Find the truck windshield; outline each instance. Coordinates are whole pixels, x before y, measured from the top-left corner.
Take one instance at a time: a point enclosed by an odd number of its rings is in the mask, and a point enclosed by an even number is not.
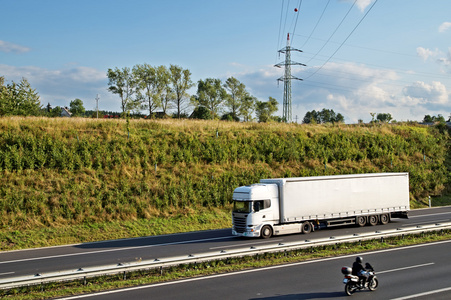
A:
[[[252,202],[244,201],[234,201],[234,206],[233,211],[236,212],[245,213],[249,213],[251,212]]]

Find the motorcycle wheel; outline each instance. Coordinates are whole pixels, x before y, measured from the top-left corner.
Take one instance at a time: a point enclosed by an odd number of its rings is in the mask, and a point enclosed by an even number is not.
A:
[[[377,289],[378,285],[378,279],[374,277],[375,278],[372,278],[368,284],[368,287],[370,291],[375,291]]]
[[[349,296],[350,296],[355,292],[357,288],[355,283],[351,282],[347,282],[349,283],[346,283],[345,288],[345,293]]]

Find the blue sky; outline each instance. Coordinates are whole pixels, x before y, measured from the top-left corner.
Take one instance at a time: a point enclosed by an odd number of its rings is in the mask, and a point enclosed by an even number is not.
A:
[[[280,105],[277,115],[282,115],[283,85],[276,82],[284,71],[273,66],[285,59],[276,52],[285,46],[287,32],[291,34],[291,46],[304,52],[292,54],[292,61],[304,63],[306,67],[292,66],[292,74],[305,80],[292,82],[292,102],[293,120],[300,122],[307,111],[327,108],[344,115],[346,123],[371,120],[371,113],[390,113],[396,121],[421,120],[426,114],[450,117],[451,111],[451,1],[445,0],[245,0],[211,1],[89,0],[66,1],[43,0],[0,0],[2,15],[0,21],[0,76],[4,76],[8,82],[18,82],[24,76],[41,96],[41,105],[68,106],[76,97],[82,100],[86,109],[96,109],[95,96],[99,94],[99,110],[120,111],[120,98],[108,92],[106,72],[110,68],[132,67],[137,64],[147,63],[155,66],[175,64],[191,71],[193,82],[207,78],[218,78],[224,81],[232,75],[245,84],[249,92],[261,101],[267,101],[269,97],[276,98]]]

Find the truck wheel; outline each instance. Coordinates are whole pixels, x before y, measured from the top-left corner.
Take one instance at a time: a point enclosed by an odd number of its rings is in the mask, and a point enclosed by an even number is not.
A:
[[[362,227],[366,225],[366,218],[363,216],[360,216],[356,217],[356,222],[358,226]]]
[[[378,221],[378,217],[375,215],[371,215],[370,217],[369,215],[369,219],[368,221],[371,226],[373,226],[377,225]]]
[[[270,238],[272,235],[272,228],[269,226],[268,225],[264,226],[261,230],[261,237],[265,239]]]
[[[302,229],[302,233],[307,234],[311,233],[312,229],[312,225],[311,222],[305,221],[307,222],[302,223],[301,227]]]
[[[390,219],[389,215],[387,214],[383,214],[381,215],[380,216],[380,223],[383,225],[385,225],[389,223]]]

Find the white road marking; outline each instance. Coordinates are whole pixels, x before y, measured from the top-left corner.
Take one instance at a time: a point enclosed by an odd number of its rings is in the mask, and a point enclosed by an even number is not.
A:
[[[101,292],[90,294],[86,294],[62,298],[64,300],[80,299],[85,298],[96,296],[113,294],[157,287],[176,284],[209,279],[236,275],[241,274],[264,271],[273,269],[284,268],[306,264],[316,263],[333,260],[355,257],[355,254],[348,255],[308,261],[306,261],[290,264],[279,265],[262,268],[253,269],[235,272],[219,274],[209,276],[192,278],[168,282],[164,282],[155,284],[138,286],[127,288],[120,289]],[[408,246],[400,248],[396,248],[372,251],[363,253],[365,255],[375,254],[379,253],[397,251],[414,248],[420,247],[424,247],[447,243],[451,243],[451,240],[443,241],[432,243]],[[399,298],[398,300],[405,299],[409,299],[407,298]]]
[[[432,262],[433,263],[427,263],[419,265],[411,266],[400,268],[389,270],[382,271],[378,271],[377,274],[389,273],[391,272],[400,271],[408,269],[416,268],[421,267],[432,265],[436,264]]]
[[[451,287],[446,287],[448,288],[437,289],[439,290],[434,290],[426,292],[415,294],[402,297],[390,299],[393,300],[403,300],[416,298],[424,296],[428,296],[434,294],[451,291]]]
[[[90,254],[97,254],[109,252],[125,251],[129,250],[147,248],[170,245],[183,244],[199,242],[215,240],[229,238],[227,237],[219,237],[217,238],[203,239],[187,241],[179,242],[166,243],[162,244],[157,244],[142,246],[135,246],[120,248],[104,250],[91,251],[85,252],[66,254],[47,256],[32,258],[21,259],[6,261],[0,261],[0,264],[5,264],[9,263],[22,262],[28,261],[41,260],[53,258],[65,257],[78,256]]]
[[[0,277],[2,275],[4,275],[14,274],[16,272],[6,272],[4,273],[0,273]]]
[[[181,244],[199,242],[209,241],[214,240],[231,238],[235,238],[234,236],[205,239],[194,240],[188,241],[158,244],[142,246],[136,246],[104,250],[91,251],[85,252],[66,254],[39,257],[14,260],[6,261],[0,261],[0,265],[3,264],[19,262],[50,259],[53,258],[65,257],[78,256],[84,255],[101,253],[122,251],[126,251],[136,249],[148,248],[160,246]],[[425,215],[411,216],[408,218],[413,218],[429,216],[433,216],[447,214],[451,214],[451,212],[445,212],[443,213],[431,214]],[[38,248],[38,249],[53,248],[60,248],[68,246],[79,246],[83,244],[74,244],[72,245],[66,245]],[[122,241],[120,240],[114,240],[110,241],[103,241],[88,243],[86,244],[95,244],[113,242]],[[37,249],[31,248],[29,249],[16,250],[10,251],[6,251],[2,253],[25,251],[32,251]],[[209,248],[214,249],[224,248],[224,247]],[[407,225],[401,225],[404,226],[412,226],[412,223]],[[122,239],[125,240],[132,240],[137,238],[132,238],[130,239]],[[180,235],[185,234],[189,234],[187,233],[180,233]],[[431,223],[435,223],[438,221],[430,222]],[[281,241],[279,240],[270,240],[273,241]]]

